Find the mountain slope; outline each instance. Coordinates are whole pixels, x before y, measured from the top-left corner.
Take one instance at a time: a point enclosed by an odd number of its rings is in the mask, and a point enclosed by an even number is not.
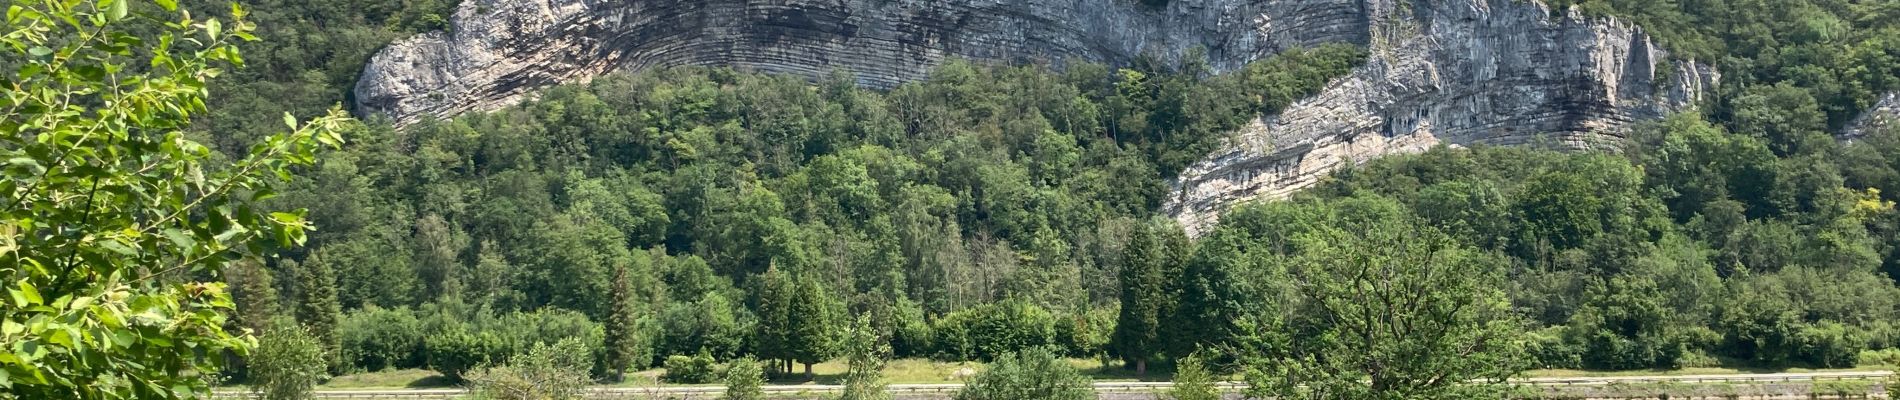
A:
[[[1309,185],[1332,168],[1389,153],[1419,151],[1437,144],[1550,144],[1568,148],[1606,148],[1634,121],[1657,118],[1690,105],[1719,80],[1712,68],[1673,61],[1639,27],[1520,0],[1175,0],[1159,8],[1131,1],[1038,0],[1021,2],[882,0],[740,0],[622,2],[555,0],[464,2],[452,18],[454,28],[401,41],[384,50],[367,66],[355,90],[359,111],[389,115],[400,124],[508,105],[544,86],[587,79],[607,71],[686,65],[717,65],[817,77],[836,71],[850,72],[861,86],[886,87],[920,78],[948,56],[1008,62],[1082,60],[1124,65],[1144,53],[1173,58],[1203,48],[1213,71],[1223,72],[1286,49],[1330,42],[1348,42],[1373,48],[1373,61],[1322,93],[1275,116],[1264,117],[1231,137],[1227,146],[1183,173],[1165,209],[1196,232],[1227,206],[1246,199],[1279,197]]]

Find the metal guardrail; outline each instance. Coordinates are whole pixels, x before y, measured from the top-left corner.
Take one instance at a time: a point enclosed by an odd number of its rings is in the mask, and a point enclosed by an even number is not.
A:
[[[1688,384],[1753,384],[1843,381],[1889,380],[1897,375],[1892,371],[1867,371],[1863,372],[1828,372],[1806,373],[1657,376],[1534,378],[1513,379],[1514,383],[1538,386],[1601,386],[1619,384],[1679,383]],[[452,399],[469,393],[462,389],[373,389],[369,390],[326,390],[315,392],[316,399],[333,400],[425,400]],[[625,399],[667,397],[711,397],[724,393],[724,386],[662,386],[647,387],[594,388],[589,391],[588,397],[598,399]],[[1167,382],[1100,382],[1093,385],[1097,393],[1150,393],[1166,391],[1174,386]],[[837,385],[778,385],[761,388],[768,395],[804,395],[838,393],[844,387]],[[894,394],[950,394],[962,389],[963,384],[895,384],[887,386],[887,392]],[[215,394],[216,399],[246,399],[251,397],[247,392],[225,391]],[[1236,392],[1247,388],[1242,382],[1222,382],[1215,385],[1224,391]]]

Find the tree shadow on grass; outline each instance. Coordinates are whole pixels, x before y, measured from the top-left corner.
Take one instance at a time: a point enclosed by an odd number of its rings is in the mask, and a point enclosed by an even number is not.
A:
[[[773,385],[802,385],[806,384],[825,385],[842,385],[845,373],[819,373],[815,374],[813,379],[808,380],[806,375],[801,372],[795,371],[793,373],[787,374],[780,374],[767,377],[767,383]]]
[[[406,388],[420,389],[427,388],[450,388],[459,387],[460,383],[442,375],[432,375],[416,379],[403,386]]]

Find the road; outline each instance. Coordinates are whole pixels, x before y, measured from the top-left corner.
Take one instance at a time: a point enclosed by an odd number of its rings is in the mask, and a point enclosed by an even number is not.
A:
[[[1615,384],[1668,383],[1702,384],[1711,383],[1742,384],[1762,384],[1831,381],[1889,380],[1896,375],[1891,371],[1821,372],[1799,373],[1654,376],[1585,377],[1567,378],[1525,378],[1516,382],[1538,386],[1599,386]],[[623,387],[594,389],[589,398],[610,399],[713,398],[724,391],[724,387],[706,386],[665,386],[661,387]],[[316,393],[316,399],[333,400],[412,400],[449,399],[468,393],[460,389],[371,389],[367,390],[323,390]],[[1172,385],[1166,382],[1097,382],[1093,388],[1106,399],[1135,398],[1152,398],[1144,394],[1167,391]],[[962,388],[963,384],[893,384],[888,387],[889,392],[901,398],[945,398]],[[775,385],[765,387],[764,392],[772,397],[809,398],[841,392],[842,385]],[[1241,382],[1220,383],[1224,391],[1237,391],[1245,386]],[[218,398],[245,398],[241,392],[220,392]]]

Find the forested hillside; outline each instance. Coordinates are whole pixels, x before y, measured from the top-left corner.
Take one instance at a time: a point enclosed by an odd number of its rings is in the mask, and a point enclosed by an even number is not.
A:
[[[395,37],[444,27],[447,1],[261,1],[229,31],[261,36],[187,67],[164,67],[123,45],[13,35],[1,82],[59,86],[32,75],[91,50],[179,71],[183,89],[146,103],[93,102],[166,117],[92,121],[9,97],[7,184],[6,232],[52,232],[0,248],[34,257],[0,262],[10,296],[1,338],[71,346],[76,333],[16,322],[110,296],[66,288],[117,290],[128,273],[186,320],[193,336],[156,328],[84,335],[107,349],[169,347],[168,334],[205,344],[200,354],[154,351],[175,379],[200,379],[197,355],[225,354],[225,376],[241,380],[321,364],[310,376],[423,367],[458,381],[491,366],[581,364],[601,381],[660,366],[676,381],[707,381],[712,363],[764,361],[771,372],[847,357],[855,366],[889,357],[1034,363],[1048,355],[1115,360],[1142,372],[1190,356],[1247,378],[1255,395],[1369,398],[1390,383],[1448,399],[1476,396],[1462,381],[1509,377],[1531,368],[1623,370],[1701,366],[1838,368],[1900,361],[1900,128],[1845,142],[1832,135],[1900,82],[1900,2],[1833,0],[1556,0],[1644,26],[1682,58],[1719,66],[1723,83],[1699,109],[1636,127],[1621,152],[1579,153],[1537,148],[1445,147],[1341,170],[1292,200],[1239,206],[1198,239],[1157,213],[1173,176],[1217,148],[1232,130],[1313,94],[1367,60],[1368,50],[1342,44],[1290,50],[1228,74],[1212,74],[1201,59],[1142,59],[1133,65],[995,65],[950,60],[922,81],[871,91],[840,75],[817,81],[721,68],[674,68],[615,74],[552,89],[516,107],[394,128],[387,120],[297,122],[342,102],[367,56]],[[28,202],[47,165],[64,165],[68,154],[32,146],[65,145],[76,120],[149,142],[95,144],[125,169],[69,168],[57,195]],[[1,373],[63,371],[30,348],[9,346]],[[179,228],[146,235],[150,218],[129,210],[102,221],[90,209],[136,210],[161,202]],[[94,206],[100,175],[150,178],[149,188],[106,190],[120,202]],[[36,263],[81,258],[119,267],[66,277]],[[140,169],[149,150],[185,160],[177,169]],[[164,28],[216,39],[222,25],[190,23]],[[130,13],[107,2],[88,12],[102,25]],[[43,394],[86,382],[18,379]],[[219,326],[233,332],[269,332],[257,353]],[[197,281],[225,281],[235,302],[226,320],[220,288]],[[87,226],[109,226],[123,241],[95,241]],[[184,130],[210,148],[180,138],[128,133]],[[241,188],[204,185],[203,168]],[[125,398],[170,389],[127,385]],[[230,7],[188,0],[186,9],[224,10]],[[218,75],[204,97],[191,89]],[[159,261],[180,267],[139,274]],[[89,69],[60,77],[87,83]]]
[[[1900,88],[1895,6],[1887,3],[1741,1],[1581,2],[1586,13],[1619,16],[1651,29],[1683,59],[1717,64],[1724,84],[1701,112],[1640,129],[1623,155],[1589,155],[1518,149],[1445,149],[1351,169],[1294,202],[1242,209],[1209,238],[1190,242],[1151,217],[1170,177],[1251,116],[1283,107],[1354,65],[1364,54],[1342,46],[1294,52],[1227,76],[1210,76],[1192,60],[1151,60],[1124,70],[1085,65],[1054,73],[1039,66],[994,68],[957,62],[934,71],[930,80],[881,93],[852,88],[844,76],[815,83],[720,69],[678,69],[609,77],[584,85],[557,88],[522,106],[394,131],[371,122],[279,199],[283,206],[308,207],[320,227],[309,246],[233,279],[241,302],[257,309],[308,302],[304,269],[334,275],[339,318],[332,337],[338,370],[432,366],[463,345],[489,349],[492,361],[534,341],[557,336],[583,336],[595,346],[636,346],[630,367],[654,366],[670,355],[824,360],[836,343],[787,333],[827,334],[854,315],[870,315],[900,356],[974,360],[1037,344],[1062,345],[1071,356],[1182,356],[1196,345],[1219,346],[1240,333],[1156,333],[1183,343],[1140,345],[1113,341],[1124,301],[1149,301],[1162,318],[1157,327],[1218,326],[1242,317],[1236,309],[1196,310],[1237,300],[1198,298],[1180,283],[1250,277],[1248,293],[1223,293],[1264,301],[1293,268],[1267,260],[1297,258],[1301,246],[1246,244],[1307,234],[1272,217],[1332,223],[1326,215],[1357,214],[1396,225],[1415,218],[1498,264],[1514,309],[1532,329],[1539,366],[1623,369],[1728,363],[1839,366],[1892,343],[1894,214],[1890,208],[1900,182],[1890,135],[1841,146],[1829,137],[1881,93]],[[260,25],[287,38],[259,45],[265,60],[248,70],[208,129],[223,143],[245,143],[215,134],[271,107],[313,109],[327,103],[272,103],[264,99],[340,99],[355,63],[396,32],[434,27],[442,5],[416,4],[356,15],[368,3],[319,13],[303,5],[261,6]],[[1124,275],[1132,263],[1157,263],[1146,287]],[[275,276],[275,286],[242,281],[259,275]],[[1129,298],[1130,285],[1159,292]],[[631,327],[601,326],[607,320],[637,321]]]
[[[938,70],[930,81],[880,93],[857,89],[842,78],[820,83],[717,69],[681,69],[606,78],[548,92],[535,102],[495,113],[421,124],[396,132],[374,127],[358,133],[350,151],[333,154],[298,187],[285,188],[279,202],[326,216],[310,247],[268,267],[285,293],[293,293],[298,269],[334,270],[337,299],[345,312],[336,334],[349,367],[423,366],[440,329],[488,331],[529,324],[481,324],[517,312],[577,311],[583,336],[589,325],[630,312],[643,350],[634,367],[649,366],[662,356],[707,353],[723,360],[745,354],[816,361],[828,359],[834,346],[828,338],[774,337],[796,331],[831,336],[853,315],[873,314],[900,356],[976,359],[1039,344],[1067,344],[1076,356],[1096,355],[1113,327],[1121,249],[1130,230],[1146,224],[1171,174],[1251,115],[1281,107],[1349,69],[1364,53],[1344,46],[1292,52],[1257,64],[1240,74],[1209,78],[1192,64],[1117,71],[1082,65],[1058,75],[1039,67],[986,68],[957,62]],[[307,301],[295,296],[270,297],[260,285],[236,282],[240,304]],[[635,310],[614,309],[615,279],[628,279]]]

